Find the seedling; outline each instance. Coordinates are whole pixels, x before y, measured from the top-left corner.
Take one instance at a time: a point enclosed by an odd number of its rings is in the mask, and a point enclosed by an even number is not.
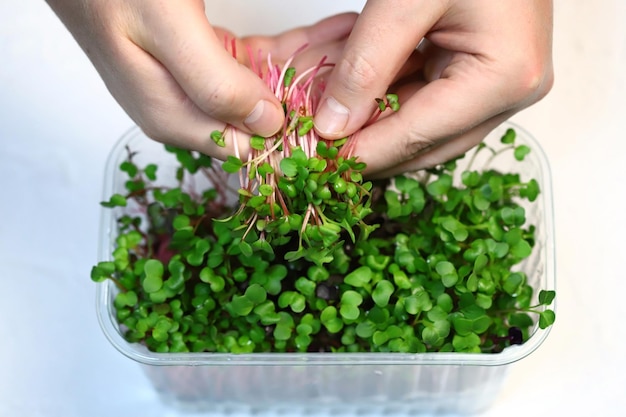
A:
[[[498,353],[512,344],[522,344],[536,327],[547,328],[554,322],[553,291],[533,290],[522,267],[535,248],[535,226],[527,221],[525,206],[532,205],[541,190],[536,179],[524,181],[512,166],[511,172],[499,172],[486,166],[474,167],[476,155],[490,152],[492,160],[510,153],[521,162],[532,149],[516,142],[515,131],[507,130],[498,149],[482,144],[475,148],[467,168],[460,171],[455,160],[420,173],[411,173],[373,182],[363,179],[364,164],[353,153],[353,140],[326,141],[317,136],[311,121],[323,86],[315,78],[326,65],[325,61],[298,75],[288,61],[284,67],[270,65],[264,78],[285,106],[285,127],[274,137],[251,136],[248,155],[231,155],[223,164],[199,153],[167,146],[165,150],[177,156],[176,185],[165,187],[158,182],[158,164],[137,165],[131,148],[120,168],[128,178],[125,193],[112,195],[103,205],[116,210],[118,233],[110,261],[99,262],[91,271],[93,281],[113,280],[118,290],[113,306],[126,339],[158,352],[457,352]],[[390,95],[377,100],[372,122],[384,112],[399,110],[398,97]],[[237,132],[231,127],[210,136],[219,145],[238,140]],[[212,185],[198,192],[189,184],[197,184],[198,177],[207,177]],[[238,189],[230,190],[231,176],[238,178]]]

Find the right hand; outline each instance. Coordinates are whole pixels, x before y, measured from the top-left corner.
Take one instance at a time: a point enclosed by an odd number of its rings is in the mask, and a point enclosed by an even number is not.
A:
[[[222,130],[227,123],[247,133],[271,136],[281,128],[284,118],[284,112],[279,102],[262,80],[245,65],[248,58],[246,48],[265,57],[270,52],[275,61],[286,60],[298,47],[308,43],[311,51],[320,52],[318,59],[328,51],[339,50],[339,45],[348,35],[356,18],[356,14],[345,14],[324,20],[312,26],[297,29],[272,37],[262,36],[237,39],[237,60],[225,47],[225,39],[236,39],[228,31],[212,27],[205,14],[203,0],[188,0],[173,2],[149,0],[48,0],[49,4],[68,28],[90,59],[113,96],[132,119],[148,136],[158,141],[198,151],[222,159],[233,153],[232,142],[225,148],[218,147],[210,138],[211,131]]]

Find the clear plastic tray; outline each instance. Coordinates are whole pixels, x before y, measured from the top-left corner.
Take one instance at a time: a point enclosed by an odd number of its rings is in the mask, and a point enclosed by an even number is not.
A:
[[[412,354],[362,353],[272,353],[268,354],[154,353],[139,345],[126,342],[119,331],[112,300],[115,294],[115,286],[108,281],[97,285],[97,315],[106,337],[120,352],[141,365],[164,402],[192,411],[239,412],[283,411],[287,412],[376,413],[475,413],[489,407],[498,396],[511,364],[529,355],[543,343],[549,331],[537,328],[526,343],[510,347],[496,354],[434,353]],[[542,190],[533,208],[527,211],[527,218],[537,225],[537,239],[533,253],[522,266],[532,287],[550,290],[555,288],[555,253],[551,181],[548,162],[538,142],[522,128],[507,122],[492,132],[485,141],[495,144],[507,128],[512,127],[517,131],[518,143],[528,144],[533,149],[522,164],[521,175],[536,178]],[[106,168],[103,200],[116,192],[123,192],[124,180],[117,167],[126,157],[126,146],[140,151],[135,158],[136,163],[161,161],[159,176],[163,177],[163,166],[173,165],[172,156],[164,151],[162,146],[149,139],[136,127],[122,137],[110,154]],[[99,260],[110,260],[116,234],[115,210],[103,209],[101,220],[101,236]],[[506,158],[500,158],[501,163],[506,167]]]

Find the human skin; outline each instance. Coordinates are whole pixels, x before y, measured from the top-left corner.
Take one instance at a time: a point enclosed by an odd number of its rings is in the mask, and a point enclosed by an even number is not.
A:
[[[75,38],[93,64],[113,96],[132,119],[148,136],[158,141],[198,151],[222,159],[234,152],[231,141],[222,149],[209,138],[212,131],[221,130],[229,123],[243,132],[270,136],[282,128],[284,112],[279,102],[260,77],[251,70],[247,49],[262,56],[271,54],[275,63],[285,60],[297,49],[306,43],[309,47],[296,61],[296,67],[311,65],[323,55],[338,59],[342,46],[356,19],[356,14],[348,13],[331,17],[311,26],[298,28],[275,36],[254,36],[239,39],[227,30],[211,26],[206,16],[203,0],[166,1],[162,0],[46,0]],[[233,58],[231,40],[236,42],[237,56]]]
[[[463,153],[480,142],[488,132],[510,116],[543,98],[551,89],[553,82],[552,43],[552,1],[544,0],[442,0],[434,1],[412,0],[394,0],[391,8],[389,0],[369,0],[357,20],[341,57],[331,75],[314,121],[318,134],[329,139],[336,139],[355,134],[356,145],[354,153],[369,165],[367,171],[371,176],[388,176],[407,171],[433,166]],[[365,125],[374,111],[376,98],[384,96],[388,92],[397,92],[400,97],[401,108],[398,112],[379,119],[376,123]],[[411,73],[398,81],[398,71]],[[407,71],[407,62],[414,67]]]

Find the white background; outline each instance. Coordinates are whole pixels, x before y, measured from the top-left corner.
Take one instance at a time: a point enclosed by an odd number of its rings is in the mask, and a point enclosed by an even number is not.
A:
[[[138,366],[112,349],[100,331],[94,312],[94,286],[89,279],[89,271],[96,259],[103,168],[108,151],[132,123],[115,102],[72,38],[43,1],[28,0],[0,2],[0,416],[176,416],[175,412],[162,406]],[[618,416],[626,410],[626,327],[624,321],[626,219],[624,215],[626,127],[626,3],[621,0],[557,0],[555,6],[555,45],[556,85],[547,99],[512,118],[539,138],[552,166],[556,224],[558,308],[556,325],[547,340],[534,354],[515,365],[500,398],[484,416],[519,415]],[[256,2],[211,0],[210,13],[239,33],[257,31],[272,32],[314,20],[332,12],[358,8],[361,2],[295,1],[286,8],[284,1],[263,2],[262,12],[248,6]]]

